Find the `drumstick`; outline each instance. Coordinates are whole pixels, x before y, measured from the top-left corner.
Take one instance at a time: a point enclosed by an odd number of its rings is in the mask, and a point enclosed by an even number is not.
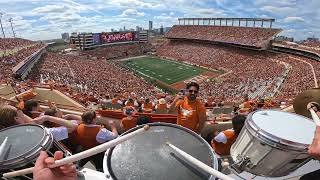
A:
[[[71,156],[69,156],[60,160],[56,160],[55,163],[51,166],[49,166],[49,168],[53,168],[67,164],[72,163],[79,160],[92,156],[107,150],[108,149],[117,145],[133,137],[146,131],[151,127],[147,125],[142,128],[130,133],[115,139],[90,149],[81,152]],[[3,174],[3,177],[8,178],[10,178],[27,174],[31,174],[33,171],[34,167],[30,167],[32,168],[28,168]]]
[[[182,150],[171,144],[167,142],[167,145],[173,149],[176,152],[182,156],[194,165],[200,168],[210,174],[214,176],[223,180],[234,180],[234,179],[216,170],[209,166],[198,160],[192,156],[188,154]]]
[[[0,156],[1,158],[4,153],[5,148],[7,144],[8,137],[6,137],[2,143],[0,147]]]
[[[312,107],[310,108],[308,109],[310,112],[313,120],[317,126],[320,126],[320,120],[318,116],[314,110],[314,108],[313,110],[312,106],[317,106],[319,108],[320,105],[316,102],[311,102],[307,105]]]
[[[313,120],[317,126],[320,126],[320,120],[318,116],[315,111],[311,108],[309,110],[311,114]]]

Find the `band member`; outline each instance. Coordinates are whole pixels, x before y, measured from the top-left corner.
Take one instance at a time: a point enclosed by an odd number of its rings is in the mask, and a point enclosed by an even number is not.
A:
[[[219,133],[219,134],[212,139],[211,144],[216,153],[220,155],[230,155],[230,149],[232,145],[236,140],[236,139],[241,131],[241,130],[244,125],[246,118],[246,116],[242,115],[236,115],[232,120],[233,129],[229,129]]]

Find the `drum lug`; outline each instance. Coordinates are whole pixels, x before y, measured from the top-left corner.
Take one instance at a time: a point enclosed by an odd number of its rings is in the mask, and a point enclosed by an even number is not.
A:
[[[239,173],[240,173],[244,170],[248,168],[252,168],[254,166],[251,161],[249,157],[241,157],[243,156],[239,154],[237,157],[237,162],[236,162],[232,165],[233,169],[234,169]]]

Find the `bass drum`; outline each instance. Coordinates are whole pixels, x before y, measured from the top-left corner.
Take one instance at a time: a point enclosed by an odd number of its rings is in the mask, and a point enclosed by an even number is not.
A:
[[[246,171],[259,176],[275,177],[279,177],[287,175],[294,171],[312,159],[307,152],[308,147],[312,142],[316,126],[312,120],[296,114],[281,111],[269,110],[263,110],[251,113],[247,118],[245,125],[243,128],[236,141],[232,146],[230,152],[232,158],[235,163],[232,167],[239,172]]]
[[[208,143],[197,134],[190,130],[174,124],[162,123],[151,123],[148,131],[132,138],[115,147],[108,150],[104,159],[104,172],[107,178],[123,180],[130,179],[149,180],[153,179],[166,180],[172,180],[177,179],[186,180],[209,179],[214,179],[216,178],[198,168],[193,166],[185,160],[179,155],[174,153],[172,149],[165,144],[169,142],[211,167],[218,170],[218,160]],[[142,126],[131,129],[123,134],[127,134],[138,129],[144,127]]]

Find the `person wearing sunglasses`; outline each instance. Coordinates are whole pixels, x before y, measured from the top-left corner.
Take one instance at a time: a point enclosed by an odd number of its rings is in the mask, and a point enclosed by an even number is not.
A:
[[[171,112],[173,111],[177,111],[178,113],[177,120],[177,124],[192,130],[193,131],[200,134],[206,120],[206,110],[204,104],[197,98],[199,93],[199,85],[195,82],[191,82],[186,85],[186,89],[183,98],[180,93],[175,97],[174,101],[171,103],[169,111]]]

